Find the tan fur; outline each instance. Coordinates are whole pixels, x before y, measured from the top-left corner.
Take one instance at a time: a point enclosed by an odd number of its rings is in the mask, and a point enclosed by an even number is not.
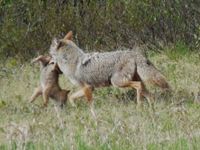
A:
[[[129,87],[136,89],[137,93],[137,102],[139,106],[141,103],[141,96],[146,97],[149,103],[152,104],[153,96],[146,89],[144,83],[149,82],[153,83],[163,88],[170,88],[164,77],[153,65],[141,52],[136,49],[132,50],[120,51],[109,52],[99,53],[84,53],[75,43],[70,40],[72,36],[71,32],[66,35],[64,39],[58,41],[54,39],[51,46],[50,51],[51,54],[58,64],[59,67],[64,74],[69,78],[71,82],[81,87],[81,90],[71,95],[69,99],[72,104],[74,99],[85,96],[91,105],[92,102],[92,90],[97,87],[108,86],[112,85],[118,87],[124,88]]]
[[[72,40],[73,36],[73,32],[71,31],[69,31],[64,38],[64,40]]]
[[[33,102],[38,96],[42,95],[43,97],[44,102],[44,106],[47,106],[49,99],[50,97],[58,102],[59,102],[61,107],[65,104],[68,96],[69,91],[61,89],[58,82],[59,74],[61,74],[62,73],[58,67],[56,63],[55,65],[52,61],[49,65],[49,63],[51,59],[52,58],[48,56],[44,56],[40,55],[32,61],[33,63],[38,62],[40,62],[41,68],[40,80],[40,84],[35,90],[33,94],[30,99],[30,102]]]

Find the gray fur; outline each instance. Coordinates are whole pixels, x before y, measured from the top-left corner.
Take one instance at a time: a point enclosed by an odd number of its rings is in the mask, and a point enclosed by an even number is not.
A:
[[[137,50],[116,51],[112,52],[96,53],[85,53],[72,42],[68,40],[63,46],[58,48],[59,42],[63,41],[54,41],[51,46],[50,51],[51,54],[58,64],[59,67],[64,74],[69,78],[72,83],[80,85],[87,84],[93,87],[112,85],[117,86],[121,86],[120,84],[128,81],[132,81],[135,75],[138,74],[140,79],[139,80],[146,81],[158,76],[162,78],[163,77],[142,53]]]

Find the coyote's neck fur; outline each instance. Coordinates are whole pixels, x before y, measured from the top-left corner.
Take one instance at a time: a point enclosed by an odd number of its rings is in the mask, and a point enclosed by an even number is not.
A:
[[[74,44],[71,41],[71,43],[67,45],[66,50],[67,48],[67,53],[64,48],[59,51],[58,50],[55,54],[55,49],[51,49],[51,53],[55,59],[58,64],[59,67],[66,76],[69,77],[70,81],[75,84],[77,84],[78,83],[75,78],[74,75],[81,59],[85,54],[83,51]]]

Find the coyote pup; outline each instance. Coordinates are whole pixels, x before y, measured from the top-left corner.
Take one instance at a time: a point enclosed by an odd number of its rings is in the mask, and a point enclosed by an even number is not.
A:
[[[137,92],[137,101],[138,107],[141,103],[141,96],[145,96],[150,104],[150,99],[153,99],[151,94],[146,90],[144,83],[149,82],[153,83],[163,88],[170,88],[164,77],[143,54],[136,50],[117,51],[100,53],[86,53],[75,44],[72,40],[72,32],[70,31],[62,40],[53,39],[50,49],[50,53],[58,65],[61,71],[69,78],[71,82],[77,85],[82,88],[77,92],[73,93],[69,98],[70,102],[74,105],[73,101],[77,98],[85,96],[91,105],[92,99],[92,92],[94,88],[99,87],[112,85],[118,87],[124,88],[129,87],[135,88]]]
[[[40,95],[44,96],[43,97],[44,102],[44,106],[47,106],[49,98],[49,97],[55,100],[60,103],[60,105],[61,109],[66,102],[68,95],[69,92],[70,91],[61,89],[58,82],[59,80],[59,74],[61,74],[62,73],[58,67],[56,63],[55,65],[54,62],[50,62],[52,58],[48,56],[44,56],[40,55],[32,61],[32,63],[39,62],[40,62],[40,72],[41,70],[40,79],[40,84],[35,90],[33,94],[30,99],[30,102],[32,102]]]

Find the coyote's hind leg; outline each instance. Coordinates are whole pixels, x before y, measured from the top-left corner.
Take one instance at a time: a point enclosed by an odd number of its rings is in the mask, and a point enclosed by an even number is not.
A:
[[[128,83],[130,87],[135,88],[137,91],[137,104],[139,108],[141,105],[141,96],[145,97],[146,98],[148,102],[150,107],[152,108],[153,106],[152,107],[154,100],[153,95],[147,91],[142,81],[129,81],[129,83]]]
[[[131,81],[127,79],[121,75],[120,74],[116,74],[111,78],[111,82],[113,86],[124,88],[127,87],[131,87],[135,89],[136,89],[137,93],[137,106],[140,106],[141,104],[142,87],[142,82],[140,81]]]
[[[146,98],[150,107],[153,108],[154,102],[155,99],[153,94],[152,94],[148,91],[147,90],[145,87],[142,89],[142,94],[141,92],[142,96],[144,96]]]
[[[142,102],[141,103],[142,89],[143,91],[142,86],[142,82],[140,81],[130,81],[127,83],[125,83],[125,86],[127,84],[129,88],[130,87],[135,88],[137,92],[137,107],[140,107]]]

